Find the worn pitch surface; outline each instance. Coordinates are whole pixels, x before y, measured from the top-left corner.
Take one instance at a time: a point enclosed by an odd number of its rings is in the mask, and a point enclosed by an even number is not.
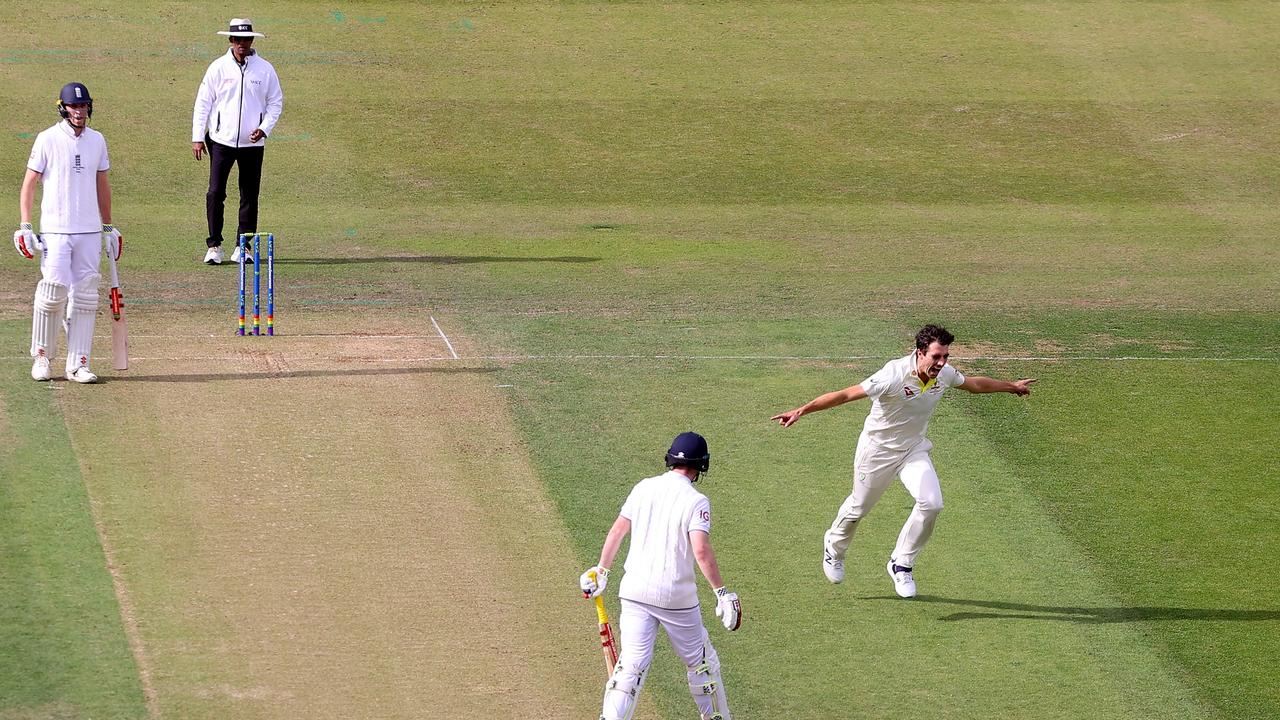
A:
[[[595,684],[572,681],[603,674],[590,648],[591,612],[571,601],[575,567],[562,526],[531,471],[489,367],[478,364],[440,366],[395,364],[375,340],[360,345],[376,362],[336,355],[334,337],[153,340],[140,333],[132,348],[139,361],[92,392],[57,390],[117,584],[154,714],[169,717],[571,717],[570,709],[595,704]],[[173,357],[175,344],[195,358],[147,359]]]

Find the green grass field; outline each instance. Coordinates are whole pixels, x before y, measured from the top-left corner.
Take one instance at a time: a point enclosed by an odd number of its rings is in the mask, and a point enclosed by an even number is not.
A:
[[[279,238],[278,338],[234,339],[234,269],[202,267],[206,167],[189,154],[191,100],[204,68],[223,48],[224,10],[122,0],[54,7],[23,1],[0,8],[10,38],[0,60],[9,111],[0,120],[0,196],[16,206],[24,159],[63,82],[86,82],[111,150],[115,219],[127,238],[121,267],[134,355],[128,372],[110,371],[106,311],[99,315],[95,388],[27,378],[31,296],[39,270],[10,251],[0,265],[0,719],[596,717],[602,680],[592,613],[575,590],[632,483],[656,472],[672,435],[695,428],[712,442],[713,468],[701,489],[712,499],[720,567],[745,606],[744,629],[729,635],[703,606],[736,718],[1263,720],[1280,716],[1276,410],[1280,403],[1280,50],[1280,8],[1268,2],[566,3],[275,3],[251,12],[286,92],[285,112],[267,149],[261,222]],[[860,529],[839,587],[822,578],[820,537],[849,488],[852,453],[867,404],[835,408],[782,431],[768,417],[863,378],[902,353],[922,323],[942,322],[959,336],[951,361],[965,373],[1039,379],[1030,398],[948,394],[929,429],[947,506],[916,571],[921,597],[898,600],[882,568],[911,501],[894,487]],[[638,716],[672,720],[693,715],[682,667],[661,643]]]

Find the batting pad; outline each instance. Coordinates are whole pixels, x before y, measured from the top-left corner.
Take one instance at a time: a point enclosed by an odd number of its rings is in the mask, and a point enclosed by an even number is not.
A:
[[[70,295],[67,348],[66,368],[69,373],[81,366],[88,366],[99,301],[98,287],[101,275],[95,273],[86,277],[72,288]]]
[[[30,353],[33,358],[38,356],[42,350],[47,358],[57,353],[57,326],[60,322],[68,296],[68,286],[42,279],[37,285],[34,301],[32,340]]]
[[[646,670],[635,671],[620,662],[615,668],[613,675],[606,684],[602,716],[602,720],[631,720],[636,708],[638,697],[644,683]]]
[[[708,644],[704,649],[704,661],[693,667],[688,668],[687,672],[691,694],[700,711],[701,716],[710,720],[731,720],[726,695],[721,677],[719,660],[714,648]]]

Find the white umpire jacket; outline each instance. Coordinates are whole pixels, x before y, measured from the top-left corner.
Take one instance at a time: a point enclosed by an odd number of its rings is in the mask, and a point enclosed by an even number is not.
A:
[[[264,146],[265,138],[255,143],[248,139],[254,129],[261,129],[266,136],[270,135],[282,112],[283,106],[283,94],[278,77],[272,65],[255,54],[247,57],[244,66],[239,65],[230,50],[210,64],[197,91],[193,117],[192,142],[204,142],[206,131],[212,140],[220,144],[233,147]]]

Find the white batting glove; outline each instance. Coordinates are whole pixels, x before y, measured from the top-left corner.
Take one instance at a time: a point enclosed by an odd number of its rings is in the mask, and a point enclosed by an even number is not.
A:
[[[600,596],[604,591],[607,584],[609,569],[598,565],[590,568],[581,575],[580,580],[580,586],[585,598],[594,598]]]
[[[102,231],[105,248],[108,256],[115,260],[119,260],[122,253],[123,245],[123,238],[121,233],[111,224],[103,224]]]
[[[715,589],[717,604],[715,613],[721,620],[726,628],[731,631],[737,630],[741,626],[742,616],[741,605],[736,593],[729,592],[725,586]]]
[[[43,253],[43,244],[38,235],[34,233],[31,223],[21,223],[19,228],[14,234],[13,239],[16,250],[25,258],[30,259],[34,258],[36,253]]]

